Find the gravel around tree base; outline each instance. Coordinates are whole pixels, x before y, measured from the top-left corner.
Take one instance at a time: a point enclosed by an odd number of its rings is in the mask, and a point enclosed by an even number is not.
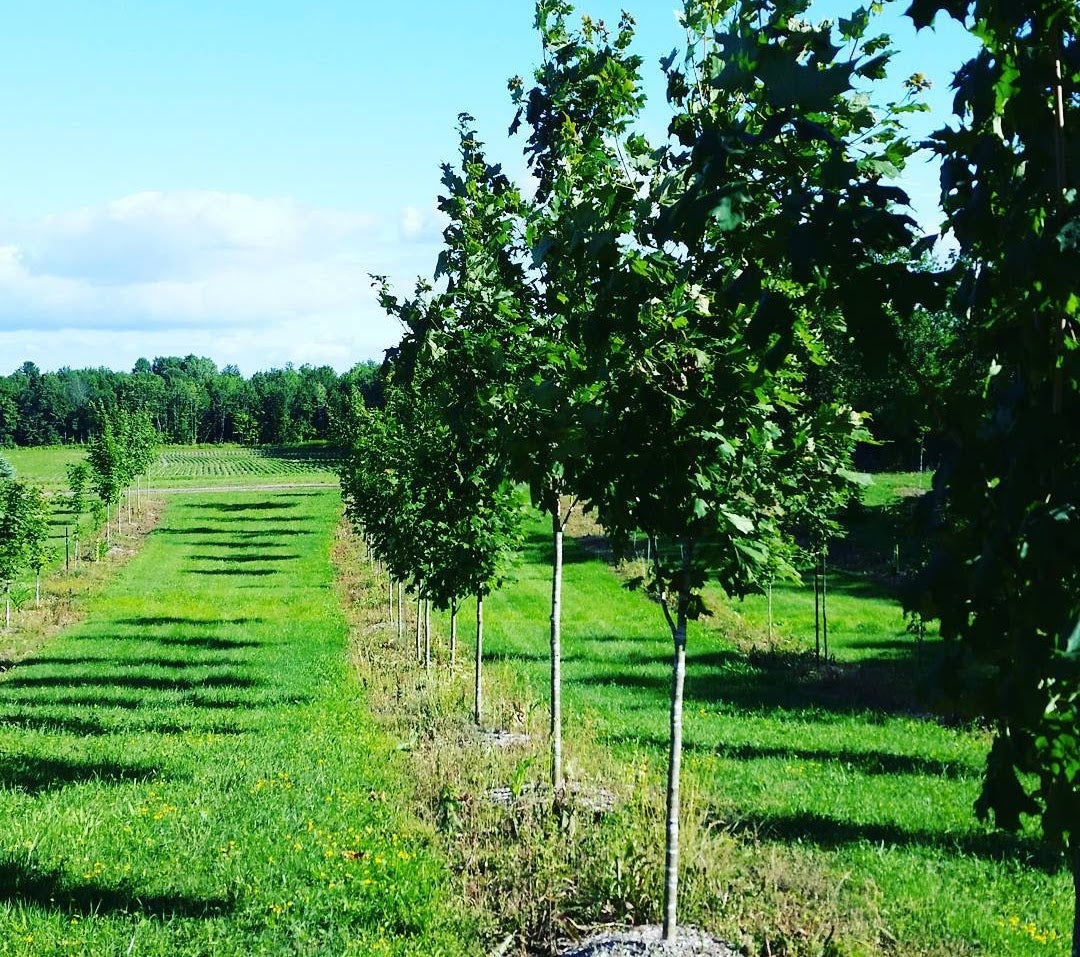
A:
[[[675,941],[668,942],[662,941],[662,928],[658,925],[644,925],[619,931],[603,932],[585,940],[567,944],[558,951],[561,957],[645,957],[739,957],[739,953],[729,945],[694,927],[679,927]]]

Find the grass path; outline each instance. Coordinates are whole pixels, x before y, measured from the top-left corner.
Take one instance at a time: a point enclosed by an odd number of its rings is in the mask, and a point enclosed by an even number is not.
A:
[[[408,791],[389,742],[370,729],[345,663],[346,628],[335,597],[327,552],[341,508],[337,492],[285,491],[174,498],[142,550],[91,603],[85,624],[60,636],[0,680],[0,954],[87,955],[455,954],[468,952],[469,927],[455,923],[446,910],[443,865],[430,848],[427,835],[394,797]]]

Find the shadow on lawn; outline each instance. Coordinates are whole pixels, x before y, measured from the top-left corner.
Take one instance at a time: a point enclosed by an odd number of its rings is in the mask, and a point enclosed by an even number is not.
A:
[[[315,534],[314,530],[288,527],[263,527],[252,530],[234,529],[227,527],[197,526],[184,529],[173,529],[167,528],[154,530],[149,534],[184,537],[192,537],[214,535],[227,535],[234,539],[252,539],[275,538],[283,536],[310,535]],[[199,541],[197,545],[228,547],[246,547],[245,543],[234,541],[217,542]],[[240,521],[240,518],[227,521]]]
[[[279,569],[253,568],[217,568],[213,569],[187,569],[182,573],[189,575],[263,577],[279,574]]]
[[[233,910],[233,902],[224,898],[199,898],[178,894],[147,894],[128,883],[112,886],[72,880],[71,876],[59,870],[41,871],[10,859],[0,858],[0,901],[34,905],[45,910],[84,916],[121,914],[140,915],[165,920],[176,917],[198,918],[219,916]]]
[[[119,666],[135,668],[140,667],[152,667],[170,670],[192,670],[219,667],[224,663],[234,665],[245,663],[234,658],[224,662],[217,655],[201,661],[195,660],[151,656],[144,658],[118,660],[114,657],[89,655],[77,657],[59,657],[37,656],[21,661],[21,674],[28,669],[40,666],[77,666],[86,665]]]
[[[161,678],[125,675],[93,675],[65,673],[61,675],[16,677],[0,683],[0,702],[5,697],[6,691],[13,689],[98,687],[105,689],[112,688],[119,690],[171,691],[199,690],[206,688],[251,688],[265,684],[259,679],[237,674],[221,674],[189,679],[179,678]]]
[[[160,773],[160,768],[151,766],[123,765],[107,762],[72,761],[31,756],[11,754],[0,757],[0,787],[17,789],[31,795],[86,781],[137,782],[146,780]]]
[[[189,506],[195,511],[212,511],[228,513],[235,513],[251,511],[275,511],[296,508],[293,503],[273,501],[245,502],[234,503],[230,502],[200,502],[196,505]]]
[[[191,561],[202,561],[220,563],[230,563],[281,562],[297,560],[303,557],[297,553],[275,554],[267,554],[259,552],[255,554],[237,555],[226,555],[194,554],[187,557]],[[248,544],[243,547],[253,547]]]
[[[686,699],[693,702],[714,703],[748,711],[783,709],[795,710],[820,709],[840,714],[871,712],[882,714],[925,714],[929,707],[925,690],[934,654],[927,648],[922,666],[914,660],[914,654],[867,658],[854,662],[818,662],[812,652],[756,652],[746,655],[733,651],[711,652],[687,656]],[[616,664],[599,656],[583,658],[601,666],[604,671],[569,679],[588,686],[613,686],[639,689],[666,701],[670,691],[670,655],[622,655]],[[626,666],[666,666],[663,671],[625,673]]]
[[[748,744],[710,744],[698,741],[688,734],[683,743],[684,751],[728,760],[745,761],[775,759],[824,763],[835,763],[867,775],[913,775],[954,779],[977,779],[982,769],[960,761],[945,761],[872,749],[864,750],[760,746]],[[628,735],[613,735],[606,740],[615,745],[645,746],[665,751],[668,747],[668,739],[650,735]]]
[[[862,842],[883,846],[935,848],[948,853],[996,861],[1014,860],[1050,874],[1058,873],[1064,866],[1062,855],[1047,844],[1028,837],[997,831],[956,835],[906,828],[890,823],[874,822],[858,823],[811,812],[803,812],[789,815],[741,814],[730,819],[717,818],[709,822],[711,826],[720,827],[734,834],[749,833],[760,839],[794,843],[803,842],[830,849]]]
[[[27,714],[26,709],[20,707],[16,713],[7,714],[0,708],[0,723],[9,727],[50,734],[62,733],[82,737],[115,736],[150,733],[166,735],[200,734],[235,735],[245,734],[246,729],[231,722],[201,720],[197,717],[185,722],[159,721],[152,720],[136,722],[125,716],[124,721],[111,722],[80,717],[39,714]]]
[[[259,617],[238,617],[196,618],[181,616],[136,616],[115,619],[116,624],[127,625],[143,628],[147,627],[170,626],[180,625],[184,626],[223,625],[247,625],[264,623],[266,619]]]

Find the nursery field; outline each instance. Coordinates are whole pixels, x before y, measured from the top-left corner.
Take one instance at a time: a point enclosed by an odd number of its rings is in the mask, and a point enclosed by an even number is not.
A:
[[[262,484],[336,484],[337,454],[332,448],[317,444],[254,447],[225,445],[164,447],[150,473],[150,485],[155,488],[183,488]],[[15,468],[17,476],[53,491],[64,491],[67,487],[66,466],[85,459],[85,449],[73,446],[6,449],[3,454]]]
[[[301,953],[468,954],[469,925],[447,911],[444,870],[425,830],[402,809],[410,784],[401,774],[392,743],[373,731],[345,661],[346,626],[330,589],[329,543],[341,509],[336,491],[291,491],[171,497],[162,520],[140,551],[90,604],[85,621],[0,677],[0,911],[0,954],[235,955]]]
[[[1067,955],[1072,901],[1071,880],[1059,857],[1043,848],[1035,831],[1010,836],[979,823],[972,810],[990,737],[985,732],[931,718],[929,688],[940,643],[931,637],[917,647],[889,590],[856,575],[840,575],[832,586],[829,663],[814,663],[813,589],[788,587],[775,595],[775,643],[765,640],[764,600],[734,604],[713,593],[714,616],[690,627],[683,772],[687,835],[682,916],[763,954]],[[671,649],[661,612],[641,595],[623,590],[615,571],[576,543],[569,542],[564,588],[563,673],[570,779],[594,777],[597,746],[630,774],[620,786],[662,795],[665,772]],[[512,581],[484,604],[492,673],[522,701],[530,730],[544,736],[548,672],[546,616],[550,594],[548,530],[536,522]],[[622,888],[628,916],[658,907],[658,888],[642,889],[624,875],[638,862],[659,880],[659,861],[627,833],[628,823],[617,814],[607,821],[609,860],[580,883]],[[590,914],[587,899],[566,904],[574,921]],[[546,766],[541,749],[528,767],[539,784]],[[654,838],[662,849],[662,821],[656,817]]]
[[[468,727],[470,661],[448,677],[442,637],[431,675],[410,661],[412,638],[384,621],[385,584],[366,560],[350,559],[369,591],[351,595],[376,623],[349,628],[334,589],[328,556],[341,505],[335,489],[185,493],[168,497],[162,522],[72,628],[1,676],[0,680],[0,954],[482,953],[511,933],[518,947],[606,921],[658,919],[671,643],[659,610],[599,557],[590,539],[567,541],[563,641],[568,775],[572,784],[614,792],[615,810],[573,816],[566,831],[514,810],[493,805],[484,792],[544,793],[549,532],[536,520],[503,588],[486,601],[489,722],[532,734],[529,745],[492,757]],[[932,717],[931,678],[940,643],[931,635],[917,647],[886,580],[850,572],[830,576],[830,661],[814,661],[813,589],[788,585],[773,592],[773,641],[768,640],[764,598],[735,604],[711,593],[713,616],[692,626],[689,641],[684,773],[684,874],[680,916],[759,955],[858,957],[901,953],[921,957],[1067,955],[1072,896],[1068,873],[1032,832],[1010,837],[980,824],[971,812],[989,739],[983,731]],[[370,695],[399,712],[393,723],[368,713]],[[469,603],[461,609],[461,657],[469,658]],[[500,848],[484,848],[465,832],[475,821]]]

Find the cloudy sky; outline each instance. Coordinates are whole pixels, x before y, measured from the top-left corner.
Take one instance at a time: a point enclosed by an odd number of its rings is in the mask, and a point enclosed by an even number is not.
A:
[[[139,356],[199,353],[249,372],[291,361],[347,368],[361,359],[377,358],[400,334],[373,301],[369,273],[387,274],[402,287],[433,270],[440,226],[434,205],[439,189],[439,163],[454,157],[454,119],[462,109],[473,114],[492,155],[520,174],[520,141],[507,140],[506,78],[530,71],[538,55],[530,0],[421,0],[393,5],[321,0],[303,4],[281,0],[190,0],[180,4],[40,0],[7,8],[0,40],[0,103],[5,145],[0,157],[0,374],[30,358],[44,369],[90,365],[130,368]],[[969,47],[952,23],[915,37],[892,7],[898,48],[897,81],[918,70],[934,79],[933,116],[920,119],[920,135],[947,118],[951,73]],[[639,22],[639,48],[652,79],[647,124],[661,131],[665,119],[656,60],[680,41],[671,0],[624,0]],[[934,169],[917,163],[905,183],[928,230],[936,226]],[[582,8],[614,20],[620,4],[600,0]],[[822,16],[848,12],[848,5],[821,0]]]

